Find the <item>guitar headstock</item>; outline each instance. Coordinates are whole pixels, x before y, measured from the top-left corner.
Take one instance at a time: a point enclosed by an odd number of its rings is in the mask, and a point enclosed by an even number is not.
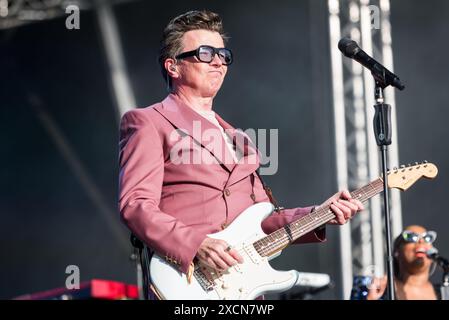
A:
[[[415,162],[415,165],[402,166],[399,168],[395,168],[388,172],[388,184],[389,188],[395,188],[400,189],[404,191],[410,187],[418,180],[422,177],[429,179],[435,178],[438,172],[437,168],[434,164],[425,162],[419,164]]]

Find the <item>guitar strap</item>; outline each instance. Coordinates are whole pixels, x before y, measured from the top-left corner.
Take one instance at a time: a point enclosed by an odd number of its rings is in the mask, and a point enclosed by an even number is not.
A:
[[[257,175],[264,189],[266,194],[268,197],[270,201],[274,206],[277,213],[281,213],[280,212],[283,208],[279,206],[278,202],[274,196],[272,191],[270,187],[266,185],[257,169],[251,176],[251,181],[253,193],[252,192],[251,197],[255,202],[254,185],[255,175]]]

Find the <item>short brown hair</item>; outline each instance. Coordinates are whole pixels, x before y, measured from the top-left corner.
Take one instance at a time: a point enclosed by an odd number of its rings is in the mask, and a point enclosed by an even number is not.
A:
[[[207,10],[203,10],[201,11],[190,11],[176,17],[170,21],[164,30],[158,60],[164,80],[168,81],[168,84],[171,89],[171,79],[168,78],[167,70],[165,68],[164,63],[167,58],[173,58],[182,52],[182,38],[185,33],[191,30],[206,30],[218,32],[222,37],[224,41],[228,40],[224,33],[222,21],[218,14]]]

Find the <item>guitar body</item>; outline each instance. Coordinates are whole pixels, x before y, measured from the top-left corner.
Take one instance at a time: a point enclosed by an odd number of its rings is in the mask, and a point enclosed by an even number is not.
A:
[[[152,284],[163,299],[189,300],[193,299],[203,300],[254,299],[261,295],[271,292],[281,292],[289,289],[296,283],[298,276],[296,271],[277,271],[271,267],[268,261],[279,254],[268,257],[261,257],[252,244],[257,240],[266,236],[261,227],[262,221],[271,214],[274,208],[271,203],[264,202],[253,205],[240,214],[225,230],[208,236],[212,238],[224,240],[242,255],[244,262],[228,269],[222,273],[201,264],[197,264],[189,285],[186,275],[176,269],[164,259],[154,254],[150,263],[150,271]]]

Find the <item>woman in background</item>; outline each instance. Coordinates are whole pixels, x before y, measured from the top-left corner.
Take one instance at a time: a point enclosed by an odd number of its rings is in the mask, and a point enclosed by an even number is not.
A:
[[[440,292],[439,287],[432,284],[429,279],[431,275],[433,267],[433,261],[427,257],[427,251],[432,247],[437,235],[435,231],[427,231],[423,226],[414,225],[408,227],[395,239],[393,247],[394,282],[397,300],[435,300],[440,299]],[[381,279],[375,279],[368,290],[367,300],[374,300],[381,299],[385,293],[387,285],[387,277],[385,276]]]

